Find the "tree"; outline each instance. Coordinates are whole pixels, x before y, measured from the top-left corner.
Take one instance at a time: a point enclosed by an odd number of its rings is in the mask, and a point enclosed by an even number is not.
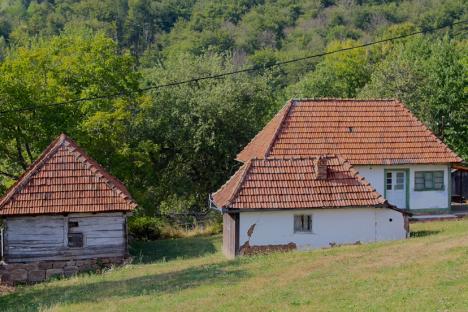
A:
[[[370,67],[368,64],[368,56],[366,50],[362,49],[355,49],[345,52],[327,55],[317,66],[316,69],[308,74],[295,85],[292,86],[287,92],[292,97],[339,97],[350,98],[355,97],[359,90],[368,82],[370,75]],[[343,42],[336,41],[331,43],[326,50],[328,52],[359,45],[359,42],[352,40],[347,40]]]
[[[67,33],[48,40],[41,39],[32,41],[30,45],[11,50],[0,65],[0,105],[2,113],[0,115],[0,174],[3,178],[15,179],[60,132],[66,132],[83,141],[92,141],[83,136],[88,132],[81,127],[89,118],[113,108],[114,99],[105,99],[89,102],[77,102],[70,105],[51,104],[92,96],[121,93],[127,98],[133,98],[138,87],[139,75],[134,70],[133,59],[128,55],[117,55],[116,44],[110,39],[101,34],[81,33]],[[100,153],[100,158],[104,157],[106,153]]]
[[[208,194],[224,183],[226,178],[234,173],[239,164],[234,161],[235,156],[250,140],[271,115],[274,101],[273,93],[268,83],[269,76],[257,76],[241,75],[158,89],[146,96],[136,109],[134,115],[127,113],[129,109],[122,102],[122,109],[101,114],[99,119],[89,120],[85,127],[103,135],[115,147],[114,156],[125,160],[113,163],[112,167],[119,172],[144,210],[149,214],[157,212],[181,212],[205,210]],[[174,56],[161,65],[148,70],[145,74],[146,84],[164,84],[185,77],[191,77],[232,70],[231,58],[220,55],[197,57],[187,54]],[[96,152],[102,149],[103,141],[95,138]]]
[[[361,92],[359,96],[363,98],[371,98],[375,97],[400,99],[439,137],[451,146],[461,156],[466,158],[468,154],[466,143],[468,136],[468,125],[466,121],[468,117],[468,111],[466,85],[466,64],[464,65],[462,56],[466,54],[466,45],[457,47],[452,40],[445,37],[444,39],[426,38],[419,39],[396,45],[386,58],[376,68],[369,83]]]

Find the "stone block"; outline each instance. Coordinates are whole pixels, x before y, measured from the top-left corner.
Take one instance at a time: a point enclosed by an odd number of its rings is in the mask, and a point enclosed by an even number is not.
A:
[[[79,272],[78,267],[74,266],[69,266],[71,267],[66,267],[63,272],[66,277],[74,276],[75,275]]]
[[[27,271],[24,269],[15,269],[9,272],[9,280],[13,282],[23,282],[27,281],[28,275]]]
[[[7,272],[2,272],[0,275],[0,282],[4,283],[9,284],[10,281],[11,283],[10,274]]]
[[[29,271],[28,276],[28,281],[33,282],[40,282],[45,280],[45,275],[46,277],[45,270],[31,270],[33,271]]]
[[[67,263],[67,261],[54,261],[53,264],[52,268],[57,269],[61,269],[65,267]]]
[[[59,276],[63,276],[63,269],[47,269],[46,272],[46,279],[50,279],[50,278]]]
[[[43,261],[38,264],[38,269],[42,269],[44,270],[51,269],[53,266],[53,262],[47,261]]]

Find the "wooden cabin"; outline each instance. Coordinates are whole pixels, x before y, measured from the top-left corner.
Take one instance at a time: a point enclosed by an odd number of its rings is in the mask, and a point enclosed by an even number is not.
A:
[[[127,238],[127,217],[137,205],[123,184],[104,170],[99,164],[92,159],[69,138],[63,134],[55,140],[6,193],[0,201],[0,216],[3,220],[2,242],[1,247],[3,263],[0,267],[0,277],[3,282],[35,282],[44,280],[54,275],[71,275],[81,271],[99,268],[100,266],[121,263],[128,257]]]

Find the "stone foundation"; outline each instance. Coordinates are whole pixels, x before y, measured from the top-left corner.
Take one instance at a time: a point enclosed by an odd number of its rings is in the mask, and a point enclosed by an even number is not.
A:
[[[22,283],[35,283],[44,281],[56,277],[67,277],[75,275],[80,272],[99,271],[103,269],[108,268],[114,265],[122,265],[127,259],[119,257],[109,258],[87,259],[61,261],[43,261],[23,263],[0,263],[0,282],[11,285]]]
[[[242,255],[252,255],[269,253],[274,252],[287,252],[293,250],[297,248],[295,243],[290,242],[290,243],[282,245],[268,245],[250,246],[249,242],[246,242],[245,244],[240,247],[239,254]]]

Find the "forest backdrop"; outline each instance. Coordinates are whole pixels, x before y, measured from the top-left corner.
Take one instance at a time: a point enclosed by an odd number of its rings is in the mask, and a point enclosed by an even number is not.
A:
[[[468,19],[468,0],[425,0],[403,1],[379,0],[297,0],[261,1],[233,0],[219,1],[197,0],[62,0],[50,1],[0,0],[0,193],[4,192],[51,141],[62,132],[69,134],[94,158],[126,184],[140,206],[140,213],[148,215],[207,211],[207,194],[216,190],[240,165],[234,161],[235,156],[287,100],[294,97],[399,98],[442,139],[464,159],[468,159],[468,57],[467,24],[462,24],[439,31],[396,41],[267,69],[265,67],[277,62],[352,46],[419,30],[425,30]],[[257,71],[142,92],[140,88],[250,67],[257,66]],[[121,95],[64,105],[58,103],[86,97],[113,95],[117,93]]]

